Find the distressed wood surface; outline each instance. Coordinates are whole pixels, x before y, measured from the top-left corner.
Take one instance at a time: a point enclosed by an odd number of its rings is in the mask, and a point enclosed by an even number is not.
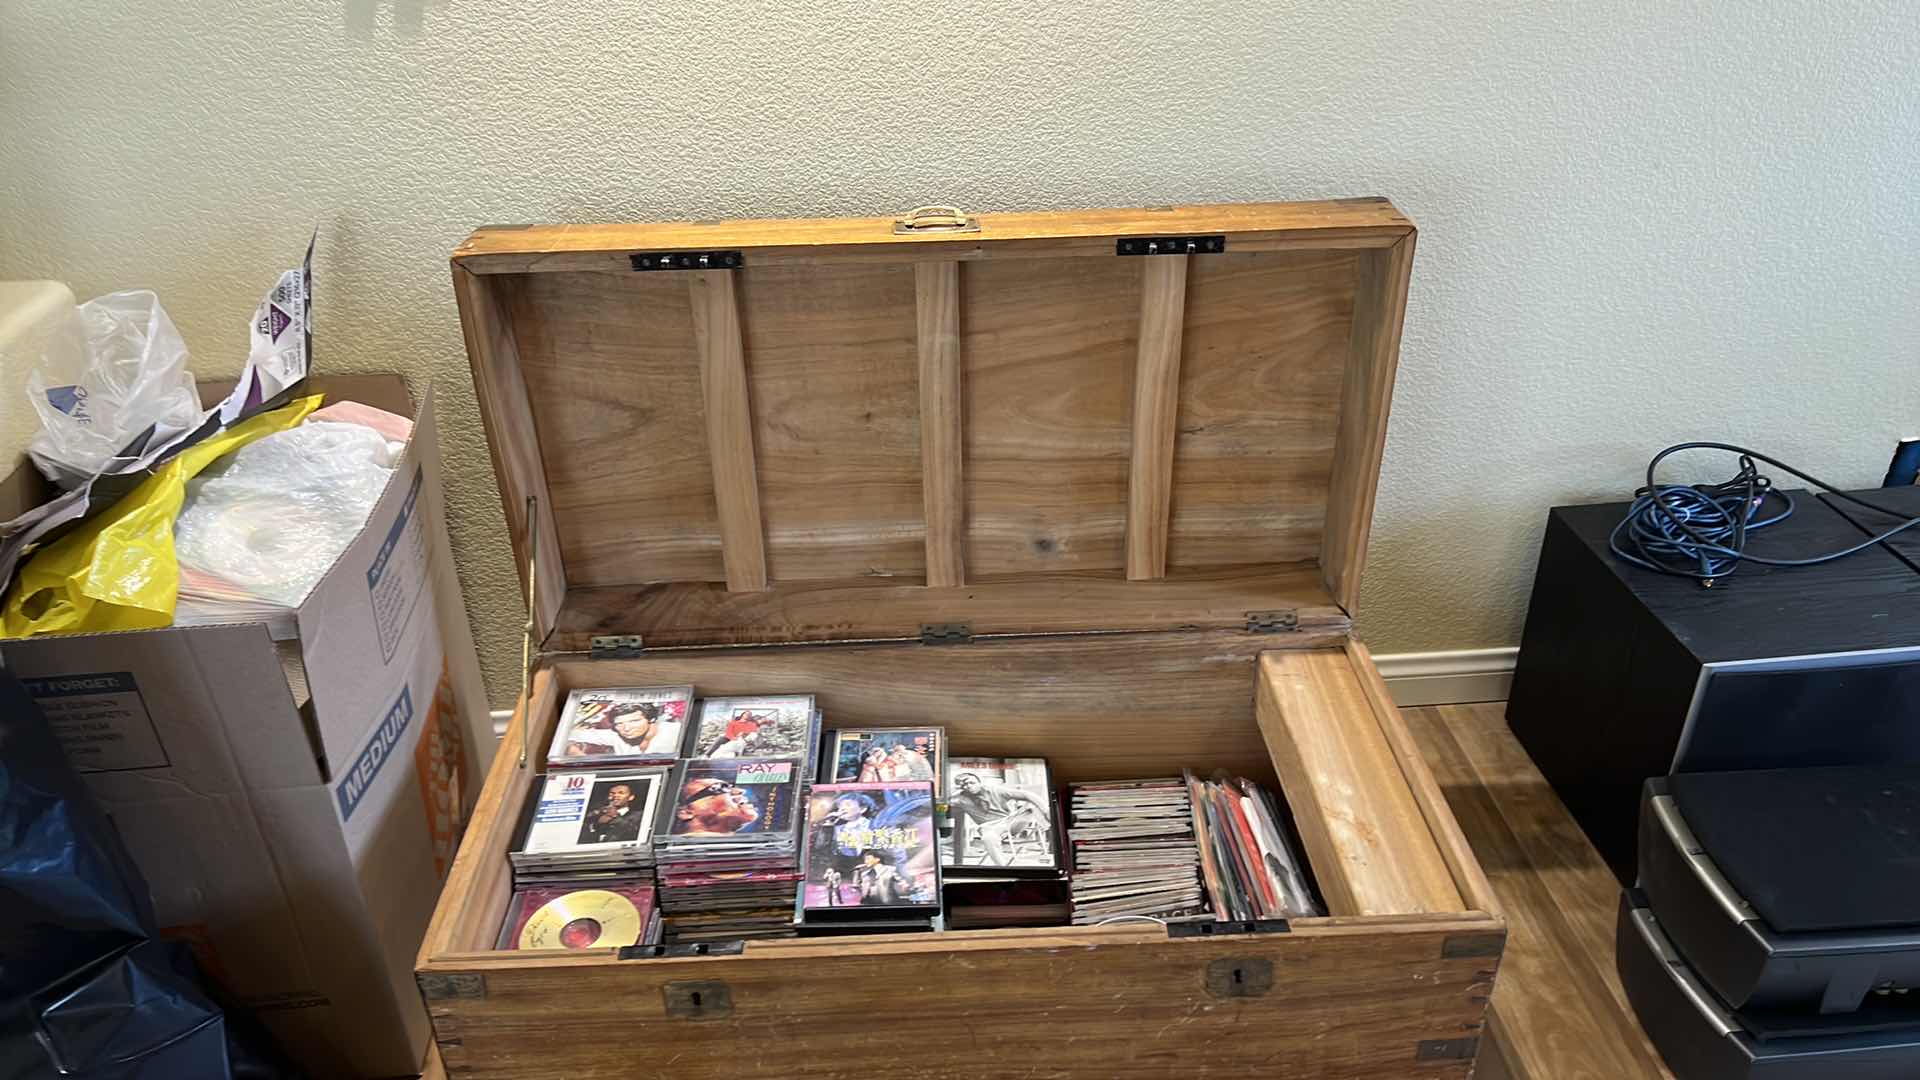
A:
[[[1172,575],[1198,567],[1254,562],[1293,563],[1319,559],[1329,497],[1332,463],[1353,315],[1356,254],[1348,251],[1245,254],[1232,252],[1189,259],[1167,560]]]
[[[1384,448],[1416,239],[1410,233],[1393,247],[1360,256],[1351,336],[1326,515],[1326,530],[1321,560],[1334,596],[1350,612],[1356,610]]]
[[[1412,228],[1385,204],[1364,202],[1292,211],[1264,207],[1111,214],[1099,228],[1057,217],[1028,223],[1079,243],[1130,222],[1226,229],[1228,252],[1193,256],[1003,257],[1018,240],[982,238],[965,258],[922,261],[917,238],[873,245],[896,259],[832,258],[827,244],[807,266],[752,262],[732,272],[466,274],[476,320],[493,316],[491,338],[509,364],[487,378],[526,401],[532,443],[500,421],[510,456],[540,452],[540,466],[500,464],[547,486],[565,584],[574,589],[727,582],[736,590],[861,579],[944,588],[1033,574],[1035,606],[1055,599],[1045,576],[1099,570],[1150,581],[1229,565],[1319,563],[1332,595],[1350,610],[1358,589]],[[717,224],[684,227],[719,248],[763,234]],[[1245,242],[1264,221],[1297,241],[1275,248]],[[1390,233],[1395,247],[1346,245],[1342,228],[1371,245]]]
[[[1485,1074],[1521,1080],[1670,1080],[1671,1075],[1647,1039],[1627,1001],[1614,967],[1614,935],[1619,883],[1505,725],[1502,703],[1406,709],[1402,712],[1494,891],[1510,928],[1506,953],[1491,1001],[1494,1045],[1483,1051]]]
[[[511,310],[529,399],[533,403],[569,586],[619,585],[637,579],[723,581],[725,576],[689,290],[684,276],[665,272],[617,277],[581,274],[529,275],[512,279]],[[498,453],[500,442],[490,426],[490,439]]]
[[[753,410],[750,402],[739,308],[732,271],[702,271],[688,275],[694,336],[700,363],[702,394],[727,588],[734,591],[755,591],[767,587],[767,568],[753,436]],[[645,512],[642,507],[631,507],[628,512]]]
[[[513,878],[506,855],[535,775],[543,771],[547,746],[565,696],[550,669],[542,668],[533,677],[529,696],[518,704],[482,787],[421,947],[417,962],[424,964],[431,956],[492,948],[511,895]],[[527,745],[527,765],[519,766],[519,746]]]
[[[643,251],[743,249],[750,267],[854,261],[962,260],[985,257],[1111,256],[1115,236],[1232,233],[1240,250],[1270,250],[1389,247],[1410,232],[1413,225],[1384,198],[1354,198],[1329,201],[1070,211],[979,215],[981,232],[969,234],[895,235],[892,218],[796,219],[589,225],[490,226],[479,229],[457,248],[454,257],[473,272],[484,274],[585,270],[631,273],[630,254]]]
[[[1126,575],[1131,580],[1157,579],[1166,575],[1167,534],[1171,501],[1176,419],[1189,256],[1153,256],[1144,265],[1139,306],[1139,325],[1133,393],[1126,545]]]
[[[968,266],[962,324],[965,414],[968,572],[983,576],[1123,567],[1132,375],[1136,355],[1142,258],[1061,262],[988,262]]]
[[[961,274],[958,262],[916,264],[917,347],[919,364],[920,441],[926,544],[926,577],[929,587],[951,587],[965,583],[964,535],[965,531],[963,373],[960,349]]]
[[[1047,757],[1057,781],[1162,775],[1181,766],[1236,769],[1271,779],[1273,771],[1251,713],[1254,658],[1272,640],[1237,632],[1137,634],[1045,639],[991,639],[964,646],[879,645],[739,650],[671,650],[630,660],[560,660],[553,669],[565,685],[667,685],[692,682],[704,696],[812,692],[832,724],[850,726],[923,722],[946,726],[952,753]]]
[[[818,270],[772,269],[739,272],[769,570],[773,582],[859,577],[922,577],[926,559],[916,346],[917,305],[914,273],[905,266],[867,265]],[[635,552],[628,581],[656,580]]]
[[[1347,654],[1341,649],[1270,652],[1261,657],[1256,713],[1330,914],[1341,915],[1459,911],[1466,906]]]
[[[451,271],[480,411],[488,433],[488,443],[516,563],[524,585],[528,567],[530,527],[539,533],[535,544],[540,550],[536,611],[531,613],[538,641],[552,630],[568,584],[567,561],[556,519],[556,510],[543,465],[545,456],[522,368],[517,338],[508,308],[500,293],[515,290],[515,281],[481,279],[456,264]],[[534,521],[528,521],[528,497],[533,500]]]
[[[892,1072],[956,1080],[981,1076],[1126,1077],[1283,1075],[1304,1078],[1372,1076],[1465,1079],[1473,1063],[1430,1048],[1478,1036],[1496,956],[1500,932],[1482,919],[1343,933],[1309,929],[1257,938],[1168,940],[1158,928],[1088,933],[1066,948],[1003,947],[876,958],[758,950],[727,960],[438,965],[479,976],[428,1004],[452,1076],[559,1078],[707,1076],[722,1059],[728,1075],[746,1077],[865,1077]],[[695,986],[730,1003],[725,1014],[700,1019],[669,1015],[665,1002],[677,983],[682,1001]],[[907,1022],[902,1002],[934,1002],[950,1023]],[[1253,996],[1220,996],[1235,970],[1271,987]]]
[[[1459,824],[1449,808],[1442,790],[1379,672],[1367,647],[1356,639],[1349,639],[1344,644],[1349,660],[1412,795],[1427,823],[1458,889],[1468,907],[1495,914],[1501,913],[1500,903]]]
[[[1214,567],[1155,582],[1128,582],[1112,570],[978,577],[962,588],[926,588],[921,582],[866,579],[780,583],[761,593],[733,593],[711,582],[576,589],[570,593],[549,646],[552,651],[585,651],[595,635],[639,633],[652,646],[825,641],[870,638],[916,638],[927,623],[966,623],[975,634],[1243,628],[1250,612],[1293,610],[1303,631],[1339,635],[1352,625],[1344,612],[1330,601],[1315,565]]]

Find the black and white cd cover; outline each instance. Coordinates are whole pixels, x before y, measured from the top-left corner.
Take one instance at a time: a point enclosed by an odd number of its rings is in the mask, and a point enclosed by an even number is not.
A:
[[[1060,868],[1049,770],[1044,758],[949,758],[946,767],[946,796],[952,828],[941,836],[941,864],[946,868],[1003,871],[1056,871]]]

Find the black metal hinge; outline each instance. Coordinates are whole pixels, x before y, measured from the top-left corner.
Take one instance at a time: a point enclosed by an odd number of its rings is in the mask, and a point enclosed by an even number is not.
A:
[[[667,252],[635,253],[630,256],[633,271],[698,270],[731,270],[740,268],[744,265],[743,254],[739,251],[722,250],[702,252]]]
[[[1478,1047],[1478,1036],[1457,1039],[1439,1040],[1421,1040],[1416,1045],[1416,1061],[1437,1061],[1470,1060],[1476,1058]]]
[[[484,975],[463,973],[453,974],[423,973],[416,976],[416,981],[423,997],[429,1001],[441,1001],[455,999],[484,999],[487,995]]]
[[[604,635],[591,638],[589,655],[591,659],[610,659],[633,658],[640,656],[644,650],[643,638],[639,635]]]
[[[925,645],[957,645],[972,644],[973,638],[969,623],[930,623],[921,625],[920,642]]]
[[[1289,921],[1285,919],[1263,920],[1169,922],[1166,927],[1167,935],[1170,939],[1287,933],[1291,930]]]
[[[623,960],[728,956],[740,956],[744,951],[744,939],[729,939],[720,941],[625,946],[618,951],[618,959]]]
[[[1286,610],[1251,612],[1247,613],[1246,628],[1247,632],[1265,634],[1286,632],[1298,630],[1298,616],[1296,610]]]
[[[1135,255],[1182,255],[1220,253],[1226,251],[1226,238],[1222,235],[1200,236],[1140,237],[1122,238],[1116,242],[1116,254],[1124,256]]]

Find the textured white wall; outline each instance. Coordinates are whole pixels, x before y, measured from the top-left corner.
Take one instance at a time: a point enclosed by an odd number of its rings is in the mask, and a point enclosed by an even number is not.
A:
[[[284,4],[0,2],[0,277],[62,277],[82,295],[133,285],[157,288],[208,373],[237,366],[256,295],[320,224],[321,361],[327,368],[431,374],[445,398],[453,532],[495,695],[510,694],[521,615],[448,284],[446,255],[475,223],[880,213],[939,199],[987,210],[1385,194],[1422,228],[1360,629],[1380,652],[1514,643],[1546,505],[1623,495],[1654,448],[1690,436],[1747,440],[1849,485],[1876,483],[1894,437],[1920,428],[1920,9],[1910,2],[1530,3],[1460,2],[938,3],[914,12],[840,0],[803,4],[459,0]]]

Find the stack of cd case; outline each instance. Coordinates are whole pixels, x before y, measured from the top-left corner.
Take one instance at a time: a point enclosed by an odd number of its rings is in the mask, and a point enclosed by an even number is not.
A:
[[[555,770],[538,778],[509,854],[516,884],[546,881],[579,882],[646,875],[655,865],[655,828],[660,809],[665,802],[670,772],[661,768],[591,770]]]
[[[686,761],[675,770],[657,828],[657,860],[667,941],[676,942],[792,935],[791,906],[798,874],[799,801],[805,780],[800,759],[712,758]]]

